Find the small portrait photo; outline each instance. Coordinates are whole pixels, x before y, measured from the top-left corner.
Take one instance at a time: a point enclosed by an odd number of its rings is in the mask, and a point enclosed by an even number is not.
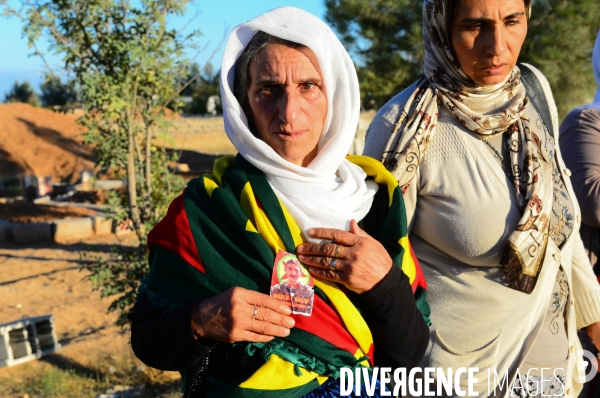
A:
[[[314,297],[314,282],[313,278],[304,265],[300,263],[296,256],[290,253],[280,250],[277,255],[274,262],[270,293],[271,296],[289,305],[293,314],[298,314],[308,316],[312,314],[313,301]]]

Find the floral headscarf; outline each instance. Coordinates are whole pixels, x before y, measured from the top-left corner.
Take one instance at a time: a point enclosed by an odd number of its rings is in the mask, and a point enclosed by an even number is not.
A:
[[[509,237],[501,262],[509,287],[530,294],[535,286],[547,245],[549,218],[552,205],[552,183],[549,153],[553,148],[552,141],[547,142],[543,124],[537,112],[527,97],[521,78],[520,70],[516,66],[503,83],[481,87],[465,74],[455,56],[447,32],[447,16],[450,0],[425,0],[423,8],[423,38],[425,50],[425,77],[421,79],[400,115],[393,133],[389,139],[382,160],[387,168],[393,172],[404,192],[412,181],[424,153],[436,130],[439,109],[442,105],[462,124],[483,140],[507,131],[510,147],[510,161],[516,196],[523,213],[516,229]]]

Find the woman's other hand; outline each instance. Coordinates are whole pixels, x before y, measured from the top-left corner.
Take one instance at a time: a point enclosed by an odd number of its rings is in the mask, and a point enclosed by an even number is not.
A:
[[[393,261],[383,246],[359,227],[355,220],[350,221],[350,232],[335,229],[321,228],[310,229],[308,233],[313,238],[333,241],[323,244],[308,243],[299,245],[297,249],[298,259],[309,267],[309,272],[319,278],[341,283],[351,290],[360,294],[370,290],[386,276],[392,267]]]
[[[241,341],[254,342],[267,342],[276,337],[287,337],[295,323],[294,319],[290,317],[291,309],[285,304],[267,295],[238,287],[237,286],[201,302],[197,305],[192,317],[192,331],[196,339],[205,339],[220,342],[233,343]]]

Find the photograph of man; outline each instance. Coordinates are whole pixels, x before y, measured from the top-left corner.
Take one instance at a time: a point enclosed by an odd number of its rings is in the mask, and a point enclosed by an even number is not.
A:
[[[312,312],[313,300],[314,294],[313,287],[305,283],[301,279],[310,276],[304,272],[303,268],[298,259],[288,258],[278,262],[278,268],[283,267],[285,272],[279,279],[280,283],[276,284],[271,287],[271,296],[285,302],[290,303],[293,314],[298,314],[310,316]],[[280,271],[279,269],[274,272]]]

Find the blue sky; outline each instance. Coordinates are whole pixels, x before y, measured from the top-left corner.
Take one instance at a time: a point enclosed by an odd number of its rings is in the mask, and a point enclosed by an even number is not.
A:
[[[196,1],[189,5],[185,18],[181,18],[172,21],[172,26],[176,28],[184,26],[190,18],[200,13],[189,26],[188,30],[201,29],[203,36],[200,42],[202,46],[208,44],[208,48],[195,59],[202,66],[217,47],[224,33],[226,27],[230,29],[237,25],[253,18],[262,13],[281,6],[296,6],[323,18],[325,14],[325,7],[322,0],[218,0],[216,1]],[[20,21],[15,18],[8,18],[0,16],[0,36],[2,40],[0,47],[0,101],[4,100],[4,95],[10,88],[16,80],[28,80],[38,92],[44,66],[42,60],[38,57],[30,56],[32,50],[28,48],[26,39],[22,37],[22,30]],[[47,58],[52,67],[60,66],[60,58],[51,56]],[[222,48],[214,57],[212,62],[216,69],[220,63],[222,52]],[[40,50],[44,51],[44,43],[40,42]],[[17,5],[16,1],[8,1],[12,6]]]

